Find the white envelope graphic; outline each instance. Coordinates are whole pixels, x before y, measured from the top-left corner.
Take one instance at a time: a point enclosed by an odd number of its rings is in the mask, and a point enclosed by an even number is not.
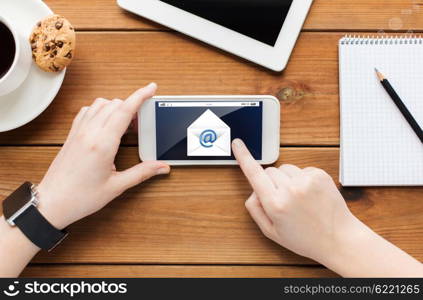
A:
[[[231,156],[231,128],[209,109],[208,109],[187,128],[187,156]]]

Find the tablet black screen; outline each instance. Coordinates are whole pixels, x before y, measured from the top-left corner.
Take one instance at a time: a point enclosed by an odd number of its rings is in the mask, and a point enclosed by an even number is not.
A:
[[[162,1],[218,24],[271,46],[275,46],[277,39],[293,0],[160,0]]]

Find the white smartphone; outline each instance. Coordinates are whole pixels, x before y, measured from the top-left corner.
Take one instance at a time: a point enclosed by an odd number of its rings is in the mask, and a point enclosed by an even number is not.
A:
[[[280,136],[280,103],[274,96],[157,96],[145,102],[138,113],[139,143],[139,154],[142,161],[156,160],[163,161],[171,165],[229,165],[236,164],[231,147],[231,142],[236,138],[242,139],[253,156],[261,164],[272,164],[279,158]]]

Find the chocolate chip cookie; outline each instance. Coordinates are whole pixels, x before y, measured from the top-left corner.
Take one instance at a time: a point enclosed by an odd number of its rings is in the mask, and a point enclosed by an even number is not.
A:
[[[75,32],[73,27],[70,22],[60,15],[51,15],[38,22],[34,28],[30,36],[30,40],[32,51],[32,56],[37,65],[43,70],[49,72],[56,72],[62,70],[70,64],[74,55],[75,45]]]

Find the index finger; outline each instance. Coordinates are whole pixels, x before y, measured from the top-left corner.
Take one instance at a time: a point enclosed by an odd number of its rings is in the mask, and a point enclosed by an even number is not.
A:
[[[147,100],[153,97],[157,89],[157,85],[154,83],[150,83],[149,85],[136,91],[123,102],[111,115],[108,121],[106,126],[110,129],[111,132],[114,132],[120,136],[124,134],[128,128],[134,116],[138,111],[143,103]]]
[[[157,89],[157,84],[155,83],[151,83],[145,87],[139,89],[132,94],[124,101],[123,105],[127,108],[129,112],[133,112],[131,117],[137,112],[143,103],[145,101],[153,97]]]
[[[235,139],[232,144],[233,150],[234,155],[238,162],[243,172],[247,178],[250,184],[256,193],[263,202],[268,202],[271,198],[275,192],[275,188],[273,183],[262,167],[252,156],[243,142],[239,139]]]

